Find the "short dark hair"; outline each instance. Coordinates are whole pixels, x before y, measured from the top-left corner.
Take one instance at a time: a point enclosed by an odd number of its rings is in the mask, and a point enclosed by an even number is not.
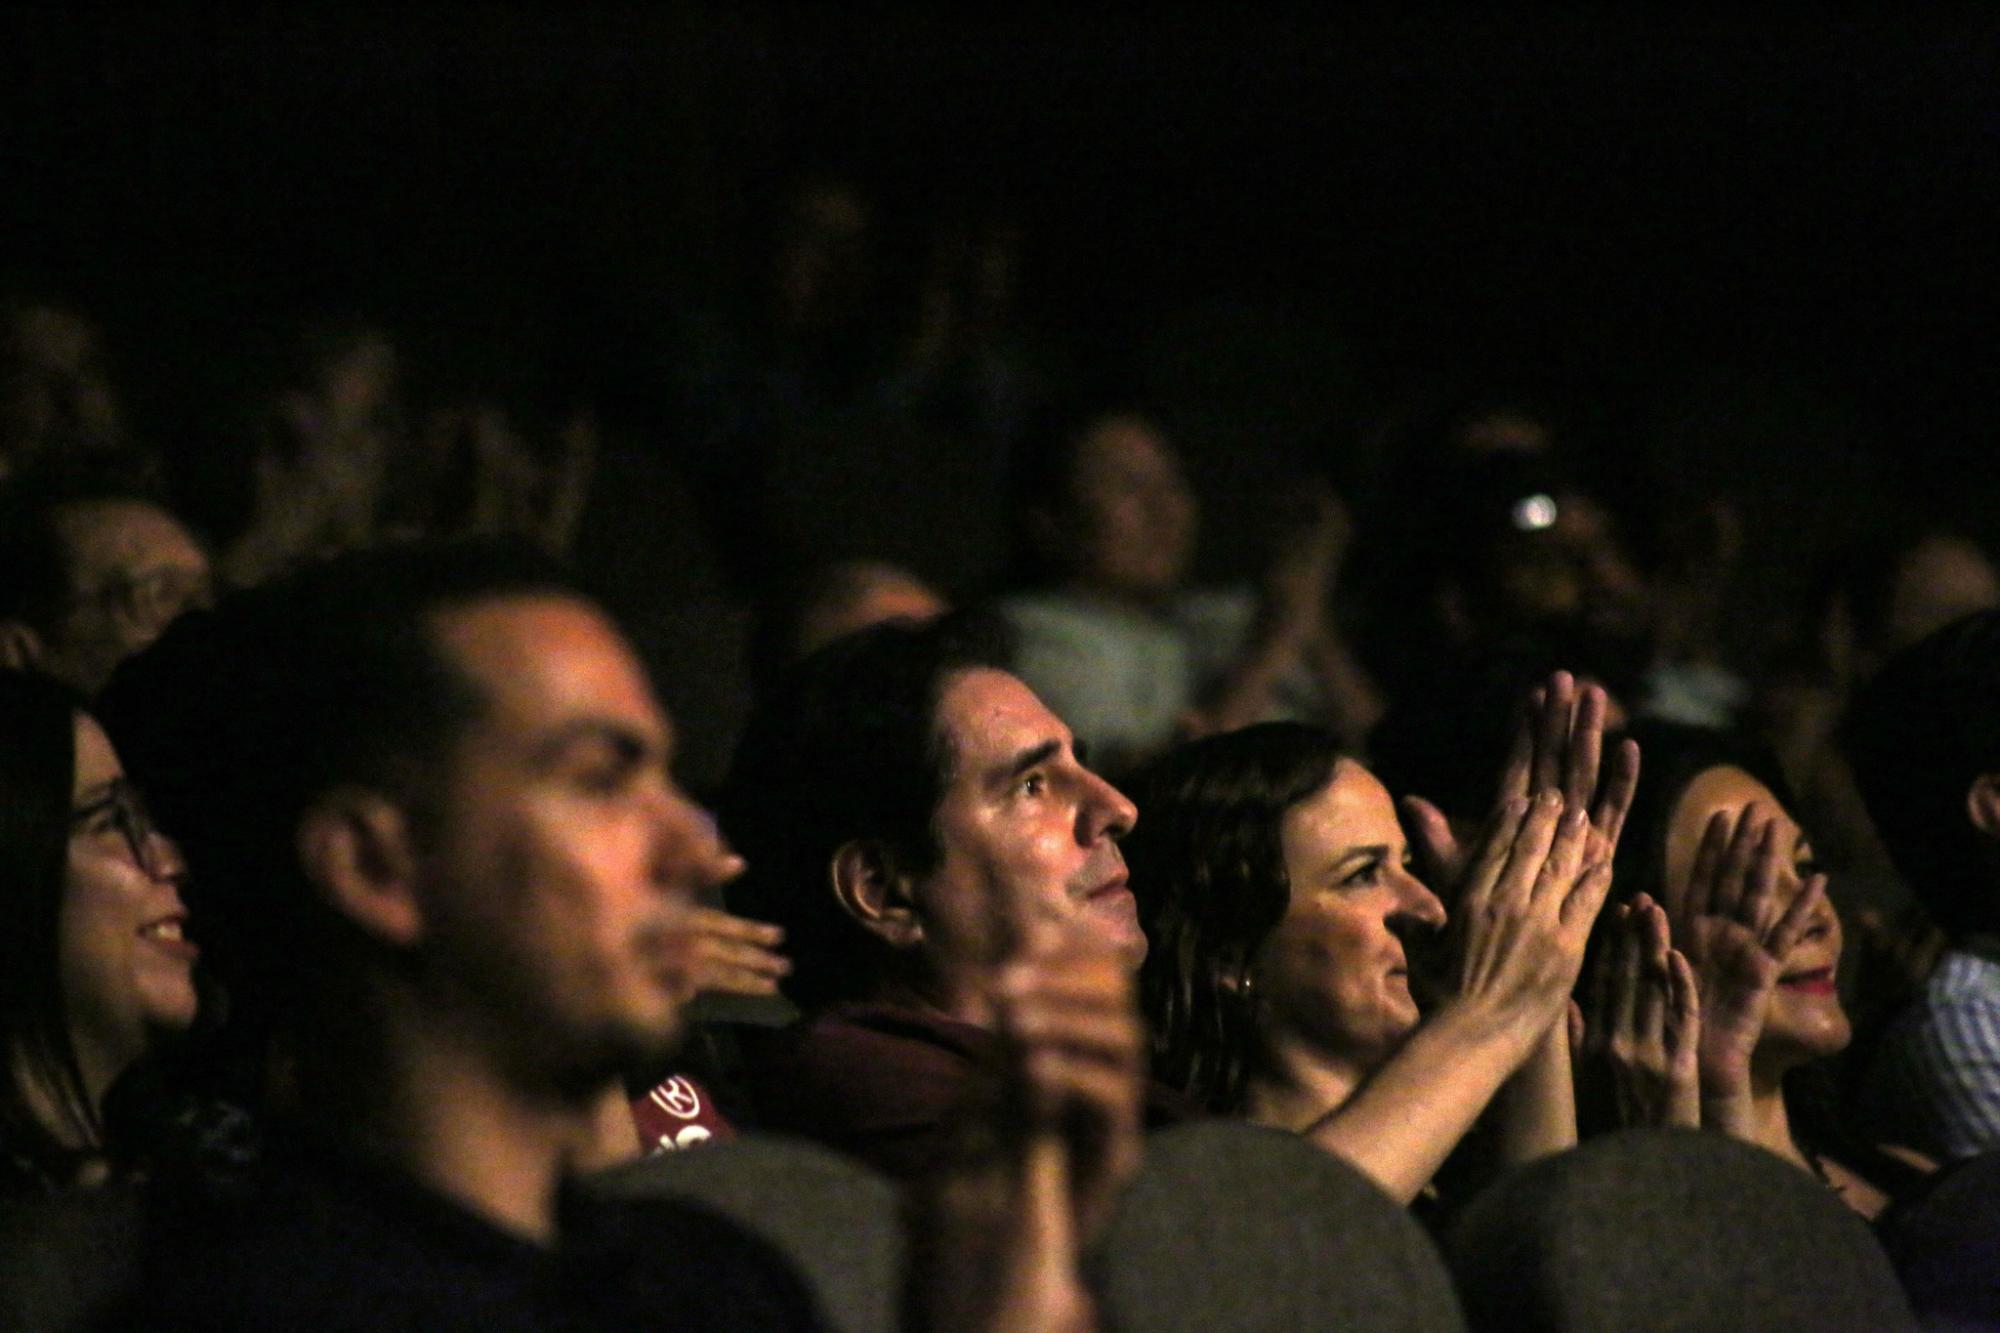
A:
[[[64,1177],[57,1164],[74,1154],[35,1108],[26,1086],[31,1082],[53,1097],[63,1127],[87,1143],[98,1135],[98,1116],[86,1093],[71,1038],[60,972],[60,933],[75,765],[75,719],[82,701],[64,686],[39,677],[0,669],[0,1061],[0,1143],[52,1180]]]
[[[942,852],[933,820],[955,758],[936,720],[939,699],[954,675],[977,668],[1009,669],[1012,658],[1005,630],[990,617],[961,611],[926,624],[889,622],[834,642],[795,666],[760,703],[749,723],[717,806],[722,830],[749,865],[727,894],[738,911],[783,925],[794,970],[785,988],[795,1002],[807,1008],[866,995],[882,975],[886,947],[845,913],[830,888],[829,871],[836,850],[850,841],[872,841],[898,870],[921,876],[934,868]]]
[[[1192,742],[1168,752],[1141,772],[1133,793],[1144,816],[1122,843],[1150,947],[1139,979],[1142,1003],[1151,1030],[1155,1076],[1214,1114],[1240,1112],[1259,1043],[1257,1002],[1241,982],[1251,962],[1288,910],[1291,889],[1283,851],[1284,814],[1329,784],[1344,754],[1338,736],[1322,728],[1275,721]]]
[[[2000,886],[1993,883],[1993,848],[1968,819],[1965,795],[1979,775],[2000,772],[2000,610],[1969,615],[1935,632],[1892,659],[1858,696],[1843,727],[1842,741],[1864,801],[1889,852],[1917,898],[1945,931],[1959,935],[2000,930]]]
[[[523,542],[411,543],[340,556],[182,618],[156,643],[119,668],[99,710],[136,781],[152,794],[161,827],[181,843],[190,865],[189,906],[204,947],[236,1010],[253,1009],[267,1022],[284,1023],[341,924],[303,876],[296,849],[298,823],[317,797],[343,782],[380,788],[405,805],[421,830],[433,812],[452,743],[484,701],[436,640],[433,618],[441,611],[498,597],[547,593],[584,596],[566,571]]]

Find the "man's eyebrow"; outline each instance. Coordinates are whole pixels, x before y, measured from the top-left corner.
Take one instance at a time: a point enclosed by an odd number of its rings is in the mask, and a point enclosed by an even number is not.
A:
[[[637,761],[654,752],[664,756],[664,741],[630,724],[610,719],[585,717],[567,721],[546,736],[537,748],[538,754],[546,760],[553,760],[577,745],[595,743],[611,747],[622,760]]]
[[[1065,742],[1058,739],[1050,739],[1019,752],[1004,764],[995,768],[992,776],[996,782],[1010,781],[1049,761],[1062,751]]]

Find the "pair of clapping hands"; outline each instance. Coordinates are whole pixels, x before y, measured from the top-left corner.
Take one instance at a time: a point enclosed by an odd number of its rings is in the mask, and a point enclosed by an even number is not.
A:
[[[1509,969],[1533,1016],[1568,1015],[1570,1043],[1584,1072],[1608,1086],[1620,1123],[1695,1126],[1703,1109],[1748,1099],[1751,1059],[1784,961],[1807,929],[1825,889],[1825,876],[1812,875],[1788,904],[1780,896],[1779,814],[1766,805],[1716,813],[1707,824],[1686,883],[1667,885],[1664,904],[1643,893],[1614,906],[1599,941],[1582,1008],[1566,1000],[1581,973],[1587,943],[1611,886],[1611,866],[1639,775],[1638,747],[1626,739],[1604,763],[1603,733],[1607,702],[1603,691],[1560,672],[1532,693],[1503,774],[1496,812],[1470,853],[1460,849],[1442,813],[1419,797],[1404,802],[1418,843],[1441,881],[1461,884],[1451,951],[1459,1002],[1501,989],[1495,983]]]

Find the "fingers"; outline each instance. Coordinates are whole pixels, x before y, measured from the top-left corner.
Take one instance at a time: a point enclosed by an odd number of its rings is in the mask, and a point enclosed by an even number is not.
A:
[[[1512,847],[1529,814],[1531,803],[1525,798],[1510,797],[1499,805],[1489,819],[1466,874],[1460,899],[1460,920],[1466,922],[1476,922],[1492,898]]]
[[[1662,1039],[1669,989],[1667,930],[1663,912],[1642,894],[1634,906],[1628,938],[1631,944],[1638,995],[1633,1026],[1641,1038],[1657,1045]]]
[[[1568,805],[1558,820],[1555,837],[1534,881],[1533,896],[1536,901],[1552,900],[1558,905],[1571,889],[1582,866],[1590,829],[1585,809],[1580,805]]]
[[[1614,997],[1612,1017],[1612,1032],[1628,1039],[1640,1029],[1643,985],[1641,947],[1635,928],[1641,925],[1632,907],[1625,907],[1613,929],[1611,938],[1614,960]]]
[[[1432,877],[1431,882],[1441,886],[1457,881],[1464,857],[1446,817],[1437,806],[1421,797],[1409,796],[1402,801],[1401,805],[1419,854]]]
[[[1577,692],[1574,717],[1569,732],[1563,791],[1566,802],[1583,809],[1588,806],[1597,790],[1602,752],[1603,729],[1607,708],[1606,694],[1600,686],[1584,684]]]
[[[783,940],[782,928],[734,916],[711,907],[689,908],[694,934],[690,972],[696,989],[701,993],[758,996],[776,994],[780,980],[791,973],[792,963],[772,947]]]
[[[1692,965],[1681,951],[1673,948],[1668,955],[1669,979],[1669,1012],[1671,1020],[1667,1032],[1670,1052],[1678,1053],[1695,1045],[1699,1038],[1700,1010],[1699,991]]]
[[[1613,866],[1608,862],[1598,862],[1585,870],[1561,904],[1560,919],[1564,932],[1573,935],[1587,935],[1609,895],[1613,882]]]
[[[1533,772],[1536,747],[1537,722],[1547,694],[1542,687],[1536,687],[1529,695],[1518,717],[1508,756],[1504,766],[1498,796],[1498,804],[1511,799],[1528,799],[1533,793]]]
[[[1592,962],[1589,983],[1589,1004],[1586,1034],[1591,1041],[1593,1049],[1601,1048],[1617,1022],[1615,1011],[1619,996],[1617,981],[1618,950],[1621,933],[1622,916],[1628,909],[1622,905],[1617,909],[1620,917],[1605,936]]]
[[[1535,792],[1560,788],[1575,703],[1574,680],[1568,673],[1559,671],[1552,675],[1544,690],[1543,701],[1534,716],[1535,739],[1531,779]]]
[[[1814,874],[1807,879],[1796,897],[1765,938],[1765,947],[1768,953],[1782,965],[1810,924],[1826,893],[1827,877],[1823,874]]]
[[[1054,949],[1009,965],[999,979],[1000,1027],[1020,1053],[1025,1099],[1035,1116],[1043,1120],[1079,1113],[1120,1123],[1135,1117],[1143,1094],[1144,1034],[1137,1014],[1130,975],[1109,949]]]
[[[1637,787],[1640,768],[1640,749],[1636,741],[1626,737],[1614,749],[1605,782],[1592,816],[1592,823],[1602,840],[1599,855],[1607,859],[1614,854]]]
[[[1681,928],[1695,917],[1710,914],[1714,909],[1715,884],[1728,844],[1732,824],[1727,811],[1716,811],[1705,827],[1693,861],[1684,897],[1670,884],[1666,885],[1669,913],[1679,935],[1685,933]]]
[[[1773,818],[1763,825],[1758,835],[1745,893],[1738,906],[1737,919],[1749,927],[1759,940],[1767,940],[1775,923],[1781,913],[1777,893],[1779,866],[1777,843],[1777,820]]]
[[[1505,867],[1493,891],[1493,900],[1497,903],[1523,904],[1529,901],[1554,844],[1563,813],[1560,795],[1552,789],[1545,789],[1538,794],[1514,838]]]
[[[783,927],[738,916],[713,907],[696,906],[690,909],[689,918],[691,927],[709,937],[743,942],[761,946],[767,949],[776,947],[782,943],[784,936]]]

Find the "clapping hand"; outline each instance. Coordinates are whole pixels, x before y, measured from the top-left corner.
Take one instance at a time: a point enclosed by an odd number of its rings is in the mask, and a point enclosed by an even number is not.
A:
[[[1697,983],[1689,959],[1670,945],[1668,916],[1648,895],[1639,894],[1630,903],[1617,906],[1608,930],[1603,931],[1589,986],[1590,1000],[1581,1043],[1583,1070],[1597,1076],[1620,1125],[1697,1127],[1700,1121],[1699,1041],[1701,1014]]]
[[[1729,1130],[1747,1110],[1752,1055],[1762,1033],[1768,1006],[1786,960],[1807,929],[1826,891],[1825,875],[1811,874],[1788,905],[1779,898],[1779,811],[1755,801],[1738,812],[1719,811],[1708,821],[1684,890],[1670,891],[1667,907],[1673,937],[1687,955],[1698,984],[1702,1019],[1699,1046],[1700,1078],[1705,1114],[1713,1111]]]

